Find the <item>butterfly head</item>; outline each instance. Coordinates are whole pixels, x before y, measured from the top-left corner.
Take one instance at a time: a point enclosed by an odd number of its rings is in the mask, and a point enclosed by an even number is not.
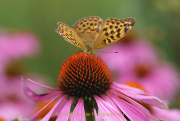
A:
[[[91,55],[95,55],[96,53],[95,49],[92,47],[94,46],[92,46],[88,44],[84,46],[87,48],[87,52],[85,49],[85,52],[90,54]]]

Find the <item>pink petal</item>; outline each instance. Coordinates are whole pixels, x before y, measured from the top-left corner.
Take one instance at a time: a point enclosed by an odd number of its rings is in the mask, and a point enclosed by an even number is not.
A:
[[[73,96],[65,105],[61,111],[59,115],[56,120],[57,121],[68,121],[69,115],[70,113],[70,109],[73,102],[75,98]]]
[[[126,121],[126,120],[122,114],[121,116],[120,110],[116,110],[116,108],[115,108],[109,103],[105,101],[99,97],[95,95],[94,97],[97,103],[99,109],[98,114],[99,115],[101,115],[104,120],[107,121]]]
[[[24,84],[23,88],[26,95],[31,99],[33,99],[33,101],[37,102],[41,102],[50,100],[52,98],[56,95],[58,94],[62,95],[62,92],[60,91],[53,91],[48,93],[42,94],[38,95],[40,94],[37,94],[34,92],[29,88],[28,88],[23,79],[22,77],[22,81]]]
[[[159,120],[153,116],[148,110],[141,105],[136,102],[130,98],[125,96],[126,95],[120,94],[118,95],[121,97],[122,97],[130,103],[137,108],[147,116],[147,118],[152,120],[154,121],[158,120],[157,121]],[[111,95],[111,94],[110,93],[110,95]]]
[[[168,108],[167,105],[158,98],[149,94],[145,93],[142,91],[136,91],[139,89],[136,89],[135,93],[133,90],[135,90],[133,87],[129,87],[129,89],[125,88],[120,84],[114,83],[117,85],[112,84],[114,85],[113,88],[115,89],[111,89],[111,91],[116,92],[118,93],[117,96],[119,93],[120,92],[137,101],[141,102],[154,106],[161,108],[165,108],[166,109]],[[132,91],[131,89],[132,88]]]
[[[139,110],[139,109],[125,101],[121,99],[116,97],[117,96],[111,95],[111,97],[113,100],[117,105],[120,109],[121,111],[122,109],[122,113],[123,111],[125,115],[132,121],[150,121],[146,116],[146,115]]]
[[[95,121],[104,121],[103,117],[101,116],[96,116],[95,114]],[[96,109],[94,109],[94,113],[97,114]]]
[[[35,120],[41,112],[53,102],[62,95],[58,95],[55,97],[44,107],[37,113],[28,121],[35,121]]]
[[[73,114],[71,118],[71,121],[86,121],[85,116],[84,106],[83,102],[83,98],[80,98],[73,112]],[[81,115],[78,115],[79,114]]]
[[[43,85],[31,80],[32,79],[26,79],[29,81],[40,86],[48,89],[55,90],[57,91],[58,89],[44,85]]]
[[[116,110],[120,110],[119,109],[112,99],[111,99],[107,96],[102,94],[101,97],[107,102],[113,106],[113,108],[115,108]],[[121,112],[120,111],[120,113],[121,113]]]
[[[64,102],[67,103],[67,100],[66,100],[68,96],[66,95],[64,95],[64,96],[60,98],[50,111],[48,113],[41,121],[48,121],[52,115],[53,113],[57,113],[55,111],[57,107],[61,107],[61,110],[64,105]]]
[[[118,110],[120,109],[118,107],[114,102],[109,96],[104,95],[102,96],[105,100],[105,101],[112,105],[113,105],[114,109],[115,107],[117,111]],[[123,114],[122,115],[121,111],[118,112],[120,116],[121,114],[122,117],[122,121],[126,120],[125,121],[127,120],[123,117],[125,116],[122,116]]]
[[[117,88],[122,91],[127,91],[139,93],[145,93],[143,91],[137,88],[135,88],[122,84],[118,84],[120,83],[112,82],[115,83],[111,85],[113,89],[114,88]]]

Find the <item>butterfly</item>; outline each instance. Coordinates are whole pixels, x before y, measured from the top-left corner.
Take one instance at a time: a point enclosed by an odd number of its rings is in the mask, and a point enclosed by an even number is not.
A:
[[[58,29],[54,30],[58,33],[63,37],[64,37],[66,41],[82,49],[87,51],[89,54],[93,55],[97,52],[94,50],[99,49],[105,47],[119,40],[127,34],[132,28],[135,23],[135,19],[133,18],[120,19],[110,18],[106,19],[103,24],[103,20],[100,17],[96,16],[92,16],[90,17],[84,18],[80,20],[71,28],[69,26],[64,23],[58,22],[57,24],[59,25]]]

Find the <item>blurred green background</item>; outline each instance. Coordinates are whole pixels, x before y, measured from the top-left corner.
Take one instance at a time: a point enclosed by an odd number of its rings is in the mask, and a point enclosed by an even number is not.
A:
[[[38,55],[30,59],[24,59],[24,63],[27,67],[28,71],[47,76],[51,78],[52,82],[52,86],[56,85],[56,82],[61,65],[67,57],[76,52],[80,49],[72,45],[67,42],[58,34],[54,30],[58,28],[57,23],[58,21],[65,23],[71,27],[80,19],[91,16],[99,16],[104,20],[110,17],[120,19],[124,18],[131,17],[136,19],[136,23],[133,29],[138,35],[141,38],[151,41],[155,46],[159,48],[159,55],[163,58],[168,60],[176,65],[177,69],[180,69],[180,56],[179,58],[180,46],[180,1],[178,0],[169,1],[169,0],[154,0],[148,1],[140,0],[136,1],[134,0],[65,0],[15,0],[17,1],[9,0],[0,0],[0,29],[11,29],[29,31],[35,34],[38,38],[42,46],[41,51]]]

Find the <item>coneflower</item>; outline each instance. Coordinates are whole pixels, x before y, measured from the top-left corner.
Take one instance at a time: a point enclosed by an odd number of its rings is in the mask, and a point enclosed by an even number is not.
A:
[[[115,83],[113,82],[110,71],[102,60],[98,56],[94,55],[94,56],[81,52],[79,52],[69,57],[63,64],[61,68],[60,72],[58,76],[57,88],[54,88],[37,83],[27,78],[27,80],[40,86],[54,91],[47,93],[38,95],[34,92],[24,84],[24,88],[25,94],[36,102],[49,101],[50,99],[50,102],[32,117],[29,121],[34,121],[42,111],[55,101],[57,101],[53,107],[41,120],[44,121],[48,121],[52,117],[57,116],[56,121],[68,121],[66,120],[75,121],[94,121],[98,117],[102,118],[102,120],[109,121],[125,121],[129,120],[134,121],[154,121],[159,120],[153,116],[146,108],[141,105],[141,103],[150,105],[162,108],[166,108],[166,105],[162,101],[155,97],[145,93],[138,89],[121,84]]]

